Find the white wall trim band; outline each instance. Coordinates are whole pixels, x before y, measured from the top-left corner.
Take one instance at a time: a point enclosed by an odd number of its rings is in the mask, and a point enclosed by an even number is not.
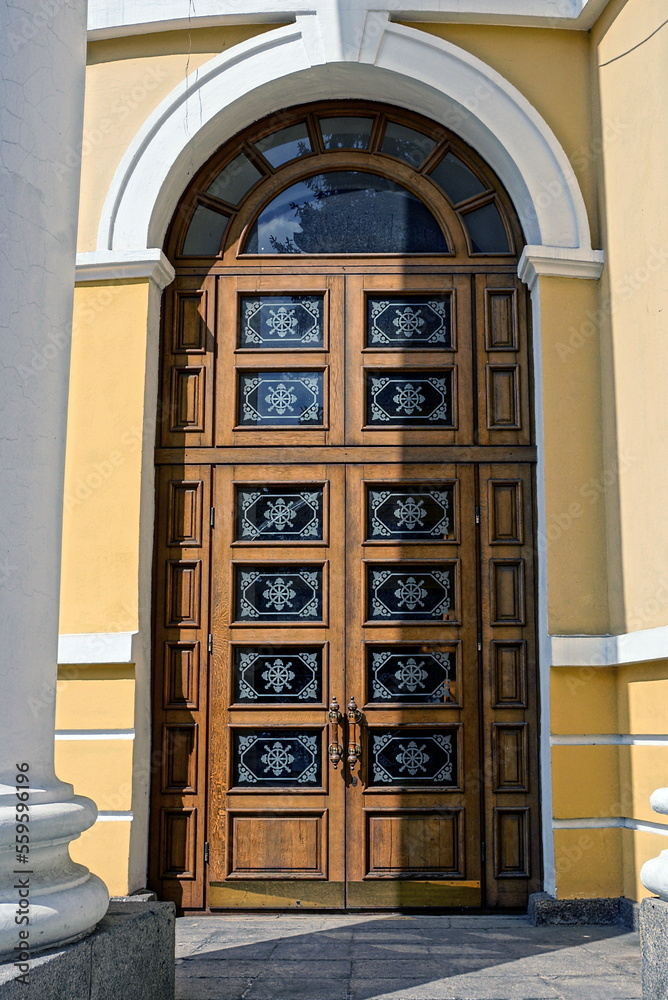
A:
[[[98,814],[96,822],[116,822],[121,821],[132,822],[134,817],[131,811],[124,812],[120,811],[118,812],[98,812]]]
[[[134,644],[138,636],[137,632],[112,632],[104,633],[60,634],[58,646],[58,665],[83,665],[135,663]]]
[[[624,746],[668,746],[668,735],[638,735],[616,734],[594,734],[592,735],[558,735],[550,737],[550,745],[555,746],[613,745]]]
[[[551,636],[551,666],[612,666],[668,659],[668,625],[616,635]]]
[[[88,741],[111,740],[135,740],[135,732],[131,729],[126,730],[112,730],[108,731],[96,730],[56,730],[55,737],[56,741],[78,741],[83,740]]]
[[[136,279],[149,278],[161,289],[173,281],[175,274],[174,268],[160,248],[150,248],[143,250],[131,250],[119,251],[99,250],[77,254],[76,263],[76,284],[95,283],[107,281],[126,281]]]
[[[622,828],[642,832],[648,832],[668,836],[668,825],[661,824],[648,821],[641,821],[626,817],[605,817],[599,818],[593,817],[561,820],[553,819],[552,826],[553,830],[588,829],[611,829]]]

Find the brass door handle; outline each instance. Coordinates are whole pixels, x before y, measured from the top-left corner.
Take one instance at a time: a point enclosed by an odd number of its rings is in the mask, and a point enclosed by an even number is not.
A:
[[[329,737],[328,754],[331,762],[334,769],[336,769],[343,756],[344,750],[342,745],[339,740],[339,728],[342,717],[336,697],[334,695],[331,700],[328,713],[329,725]]]
[[[348,751],[347,760],[352,774],[361,757],[362,753],[360,738],[360,724],[363,717],[361,712],[358,708],[354,697],[351,697],[347,707],[348,727]]]

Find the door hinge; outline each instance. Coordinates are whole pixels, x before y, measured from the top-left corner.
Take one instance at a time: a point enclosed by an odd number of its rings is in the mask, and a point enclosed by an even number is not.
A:
[[[481,845],[481,860],[484,862],[486,858],[486,846],[484,842],[482,842]],[[208,844],[207,847],[208,849]]]
[[[480,507],[476,505],[475,510],[475,521],[476,525],[480,525]]]
[[[215,527],[215,507],[211,507],[210,510],[210,527],[213,528]]]
[[[205,842],[204,847],[204,863],[208,865],[209,863],[209,842]]]
[[[482,651],[482,633],[478,633],[477,638],[477,648],[479,652]]]
[[[213,635],[209,633],[208,638],[208,653],[211,654],[213,653]]]

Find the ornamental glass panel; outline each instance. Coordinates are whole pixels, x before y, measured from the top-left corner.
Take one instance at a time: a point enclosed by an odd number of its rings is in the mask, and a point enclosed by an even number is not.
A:
[[[454,604],[454,565],[445,563],[412,565],[404,563],[367,566],[367,592],[368,596],[367,621],[448,621]]]
[[[403,160],[415,168],[418,169],[435,148],[437,142],[417,130],[392,122],[388,122],[386,128],[381,148],[381,152]]]
[[[199,204],[195,211],[187,232],[182,251],[185,256],[216,256],[220,250],[223,238],[229,219],[228,215],[215,211]]]
[[[322,426],[324,411],[324,385],[323,372],[265,372],[241,373],[239,377],[239,424],[243,426]]]
[[[322,647],[288,646],[268,646],[234,647],[234,702],[270,704],[275,703],[319,703],[322,699]]]
[[[418,296],[395,295],[367,296],[366,347],[436,348],[452,349],[451,322],[451,298],[449,294],[432,293]]]
[[[279,728],[275,729],[234,731],[233,735],[234,749],[234,785],[240,787],[321,787],[322,730],[292,730]]]
[[[315,175],[291,186],[276,196],[262,211],[251,229],[244,252],[256,254],[433,254],[448,253],[449,249],[438,222],[424,203],[404,187],[384,177],[361,171],[334,171]]]
[[[239,347],[265,350],[288,349],[315,349],[324,347],[324,297],[320,295],[299,295],[272,294],[240,296],[240,326]]]
[[[436,484],[403,486],[399,484],[384,483],[367,487],[367,537],[371,540],[393,541],[398,540],[440,541],[452,539],[454,535],[454,516],[453,487]]]
[[[443,704],[454,700],[456,654],[453,648],[448,649],[418,645],[414,646],[399,646],[367,647],[368,701],[376,703],[391,702],[431,704]]]
[[[460,216],[468,229],[473,253],[510,253],[507,233],[497,206],[492,201],[490,203]]]
[[[322,593],[323,573],[321,566],[260,564],[252,566],[235,566],[236,620],[250,622],[275,622],[292,623],[322,621],[323,599]]]
[[[367,425],[378,427],[396,425],[453,427],[452,388],[452,369],[427,374],[420,372],[404,372],[393,374],[369,371],[366,376],[366,413]]]
[[[430,176],[441,188],[453,204],[457,204],[483,193],[488,188],[453,152],[448,152],[430,172]]]
[[[205,193],[218,198],[232,205],[237,205],[254,184],[263,176],[244,153],[240,153],[221,171]]]
[[[456,745],[456,731],[443,729],[374,729],[369,732],[369,784],[373,786],[423,786],[457,787]]]
[[[374,118],[350,117],[337,117],[321,118],[319,121],[324,148],[328,150],[347,149],[368,149]]]
[[[323,539],[323,486],[276,486],[268,487],[252,485],[236,487],[236,538],[240,541],[318,541]]]
[[[306,126],[303,122],[278,131],[256,142],[255,146],[273,167],[278,167],[290,161],[310,153],[312,149]]]

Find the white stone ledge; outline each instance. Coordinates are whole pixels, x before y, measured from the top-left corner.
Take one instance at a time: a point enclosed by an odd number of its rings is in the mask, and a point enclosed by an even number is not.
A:
[[[555,746],[615,745],[620,746],[668,746],[668,735],[659,734],[655,735],[605,734],[598,734],[572,735],[554,735],[550,737],[550,745]],[[668,804],[666,810],[668,813]]]
[[[60,634],[58,645],[58,665],[85,665],[134,663],[136,659],[134,647],[139,635],[135,632],[113,632],[105,633]]]
[[[597,635],[551,636],[551,665],[555,667],[612,666],[668,659],[668,625],[616,635]]]
[[[56,730],[55,737],[55,741],[89,741],[112,740],[131,741],[135,739],[135,732],[131,729],[120,729],[107,731],[97,730]]]
[[[161,290],[175,278],[174,268],[160,248],[119,251],[99,250],[76,254],[76,283],[80,284],[110,281],[125,281],[147,278],[155,282]]]
[[[655,833],[664,836],[668,836],[668,825],[646,821],[641,821],[627,817],[588,817],[590,818],[553,819],[552,824],[553,830],[617,829],[621,828],[641,832]]]
[[[134,817],[132,811],[122,811],[110,812],[98,811],[97,822],[132,822]]]
[[[518,266],[518,276],[532,289],[540,276],[561,277],[596,280],[600,278],[604,261],[604,252],[599,250],[532,245],[526,245],[523,250]]]

